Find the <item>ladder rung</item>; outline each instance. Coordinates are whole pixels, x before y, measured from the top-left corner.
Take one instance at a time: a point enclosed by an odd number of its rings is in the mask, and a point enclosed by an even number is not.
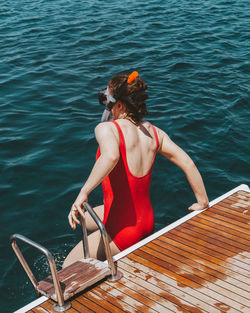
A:
[[[74,263],[63,269],[58,272],[58,276],[62,290],[65,301],[76,294],[80,292],[111,274],[111,270],[108,265],[109,264],[90,258],[82,259]],[[50,274],[46,279],[42,280],[38,284],[38,291],[42,294],[57,301],[52,277]]]

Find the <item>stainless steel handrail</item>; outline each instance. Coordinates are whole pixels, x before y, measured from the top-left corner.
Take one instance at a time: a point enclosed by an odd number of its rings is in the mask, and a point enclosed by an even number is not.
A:
[[[117,280],[121,278],[121,273],[117,271],[117,269],[114,263],[111,252],[107,233],[104,225],[97,215],[95,213],[91,206],[86,202],[83,203],[84,208],[88,211],[100,230],[104,244],[106,257],[107,259],[108,264],[111,270],[111,280]],[[89,251],[88,246],[86,248],[84,245],[86,244],[84,244],[86,241],[88,245],[87,233],[85,220],[81,215],[81,225],[83,237],[83,246],[84,251],[87,250],[89,256]]]
[[[58,277],[55,263],[54,258],[50,251],[41,245],[22,235],[18,234],[13,234],[10,238],[10,242],[13,249],[16,255],[24,269],[36,291],[39,293],[38,286],[39,284],[30,268],[25,259],[16,242],[18,240],[38,250],[46,256],[48,261],[55,289],[58,304],[54,304],[53,309],[58,312],[62,312],[65,311],[71,307],[70,302],[64,302],[64,299],[60,283]],[[89,213],[97,225],[100,230],[104,244],[106,257],[109,267],[111,271],[111,276],[109,279],[114,281],[119,279],[123,276],[117,269],[113,260],[111,252],[107,233],[103,223],[102,222],[95,213],[90,205],[86,201],[83,205],[84,207]],[[89,252],[88,240],[86,224],[84,216],[81,215],[80,218],[83,241],[84,258],[89,258],[90,253]]]
[[[87,232],[86,224],[84,216],[80,215],[80,222],[82,234],[82,239],[84,255],[84,258],[88,258],[90,257],[88,241]]]
[[[38,283],[30,268],[25,259],[18,246],[16,242],[18,240],[38,250],[46,256],[49,264],[54,285],[58,303],[59,307],[54,305],[54,309],[57,311],[62,311],[67,309],[71,306],[69,302],[65,304],[62,291],[58,277],[56,269],[55,261],[53,256],[48,249],[24,236],[19,234],[13,234],[10,238],[10,242],[13,249],[16,255],[24,269],[36,291],[38,291]]]

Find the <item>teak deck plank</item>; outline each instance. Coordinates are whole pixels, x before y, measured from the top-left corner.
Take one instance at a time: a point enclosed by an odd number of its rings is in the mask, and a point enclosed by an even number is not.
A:
[[[83,292],[72,300],[72,307],[67,313],[88,312],[111,312],[118,313],[127,312],[131,313],[135,312],[152,313],[158,312],[169,313],[173,312],[194,313],[237,313],[241,312],[246,313],[250,312],[250,276],[249,272],[250,262],[250,193],[240,190],[217,203],[211,207],[137,249],[118,260],[118,266],[124,277],[115,283],[104,280]],[[36,313],[52,313],[53,300],[49,300],[29,311]]]
[[[249,209],[250,205],[250,200],[248,200],[232,196],[229,197],[223,200],[224,201],[220,203],[223,205],[228,205],[232,208],[230,209],[235,209],[236,213],[238,210],[239,209]]]
[[[140,286],[126,278],[127,279],[122,279],[117,283],[116,284],[117,288],[127,295],[136,300],[140,303],[135,307],[142,309],[143,309],[143,311],[147,310],[149,308],[156,312],[171,312],[166,305],[159,304],[159,299],[161,299],[161,297],[156,297],[158,296],[153,293],[149,291],[151,290],[146,290]],[[113,286],[109,284],[111,288]]]
[[[226,255],[228,258],[228,254],[225,249],[222,248],[212,244],[208,242],[203,241],[202,239],[198,239],[194,238],[187,234],[176,229],[171,232],[171,236],[173,234],[178,242],[180,239],[178,238],[183,238],[183,242],[187,243],[188,241],[194,247],[196,247],[207,253],[207,250],[209,250],[209,254],[211,254],[216,257],[220,259],[225,259]],[[247,264],[246,264],[240,260],[238,261],[234,260],[233,264],[237,263],[239,267],[244,268],[248,268]],[[231,259],[229,257],[228,259],[228,263],[231,263]],[[231,258],[235,257],[231,254]]]
[[[205,230],[208,230],[209,232],[213,232],[218,235],[222,237],[221,238],[227,242],[227,239],[231,240],[232,243],[234,243],[233,245],[240,248],[240,249],[245,250],[249,249],[248,245],[246,245],[244,239],[242,243],[242,239],[220,228],[215,228],[213,224],[210,224],[210,225],[202,223],[202,220],[198,221],[192,220],[192,219],[186,222],[187,226],[188,225],[190,224],[195,226],[200,227]]]
[[[79,301],[73,300],[72,302],[71,300],[72,308],[73,309],[74,309],[76,313],[81,312],[92,313],[93,311],[89,309],[87,305],[85,303],[84,306],[81,302],[80,304]],[[66,312],[68,312],[67,310]]]
[[[239,213],[240,212],[234,211],[232,213],[232,210],[228,208],[224,205],[214,205],[214,206],[210,208],[210,212],[211,212],[223,215],[229,217],[231,220],[232,218],[234,219],[241,222],[245,223],[250,221],[250,216],[249,216],[244,213],[243,212]]]
[[[247,202],[245,203],[248,205],[250,205],[250,199],[249,195],[245,194],[240,193],[242,192],[238,192],[234,194],[233,194],[229,197],[228,198],[229,200],[236,201],[242,200],[245,201],[241,203]]]
[[[189,285],[185,285],[180,282],[176,282],[176,280],[169,275],[165,275],[160,266],[158,266],[148,261],[144,262],[144,259],[135,255],[134,255],[132,260],[128,259],[139,271],[139,272],[143,271],[154,278],[157,277],[155,280],[161,280],[160,287],[164,288],[164,286],[162,287],[162,282],[166,282],[167,286],[168,286],[165,290],[175,294],[178,295],[180,295],[178,298],[181,304],[185,297],[188,301],[196,301],[194,306],[200,307],[202,304],[202,302],[213,307],[213,301],[217,301],[221,302],[225,299],[219,295],[215,295],[215,299],[206,293],[202,293],[200,289],[193,288]],[[208,312],[212,312],[212,309],[208,311]],[[145,265],[143,264],[141,263],[145,263]],[[184,294],[183,296],[182,291]]]
[[[83,298],[83,302],[86,297],[94,302],[101,301],[102,305],[102,307],[110,312],[119,313],[125,312],[123,310],[116,306],[104,299],[96,293],[91,291],[90,291],[85,294],[87,295],[82,295],[78,298]]]
[[[250,225],[246,224],[246,220],[244,217],[240,219],[237,215],[231,214],[229,214],[223,211],[212,207],[211,210],[207,210],[204,214],[213,218],[221,221],[228,222],[228,225],[232,226],[236,226],[240,232],[242,232],[249,236],[249,233]]]
[[[137,281],[139,285],[145,287],[145,289],[156,293],[160,299],[159,301],[161,302],[166,299],[179,306],[191,312],[195,311],[197,305],[202,308],[209,312],[213,308],[208,304],[202,301],[197,304],[197,300],[194,296],[190,297],[186,300],[184,299],[186,295],[183,291],[179,288],[174,287],[173,281],[168,280],[167,283],[159,279],[161,278],[161,274],[139,264],[139,263],[131,265],[130,261],[128,259],[124,259],[118,263],[123,272],[125,277],[134,281]],[[217,311],[214,312],[220,312],[219,310]],[[178,299],[182,299],[181,301]],[[165,304],[169,305],[168,303]]]
[[[80,308],[83,306],[87,307],[92,312],[96,312],[109,313],[108,309],[107,311],[102,305],[101,307],[93,301],[89,297],[83,296],[81,296],[77,298],[77,301],[79,305],[79,309]]]
[[[243,198],[245,197],[239,196],[238,194],[236,195],[232,195],[223,201],[226,203],[230,203],[234,205],[237,204],[241,204],[243,208],[244,207],[248,207],[250,206],[250,202],[248,198]]]
[[[239,244],[239,242],[235,237],[230,234],[215,228],[213,233],[212,231],[211,233],[211,227],[196,222],[191,220],[189,220],[178,227],[179,231],[185,229],[197,234],[197,237],[201,235],[206,237],[207,239],[211,238],[212,241],[213,239],[213,244],[215,244],[219,246],[223,243],[224,248],[227,249],[226,247],[231,247],[227,250],[232,251],[234,250],[241,251],[248,248],[248,246]]]
[[[183,264],[186,266],[182,268],[180,263],[179,262],[179,267],[173,268],[172,269],[172,270],[182,274],[181,275],[185,277],[186,277],[195,282],[201,285],[200,286],[205,286],[208,281],[210,285],[209,289],[215,292],[220,293],[222,292],[222,288],[220,284],[213,283],[217,281],[216,277],[212,277],[205,273],[197,269],[193,268],[193,271],[187,264]],[[162,254],[155,251],[154,252],[154,257],[151,256],[150,258],[152,262],[156,262],[155,258],[161,258],[161,263],[164,267],[166,265],[163,263],[167,259],[170,264],[174,264],[174,260],[169,259],[171,258],[167,258]],[[232,298],[241,303],[247,300],[240,296],[239,294],[231,292],[229,289],[225,289],[227,290],[227,296],[229,301]],[[146,247],[142,247],[146,250],[147,248],[147,253],[150,253],[150,248],[149,250],[146,245]],[[145,255],[145,259],[150,257]],[[235,303],[235,307],[237,310],[237,306]]]
[[[195,251],[185,250],[182,249],[174,245],[173,246],[173,242],[168,242],[160,241],[160,239],[154,240],[154,244],[159,245],[165,247],[170,250],[171,248],[176,254],[177,255],[181,255],[181,256],[186,258],[187,262],[193,264],[198,264],[197,267],[202,268],[209,273],[217,273],[217,275],[220,275],[221,279],[225,278],[225,271],[230,275],[234,276],[232,275],[236,274],[233,271],[226,269],[223,267],[218,263],[216,263],[209,261],[205,258],[204,258],[202,254],[195,254]],[[244,280],[245,283],[245,278],[244,276],[235,278],[230,276],[231,277],[229,278],[233,280],[235,285],[238,285],[239,281],[241,285]],[[242,281],[240,281],[241,277]]]
[[[234,193],[239,194],[241,194],[245,195],[249,198],[250,198],[250,194],[249,191],[241,190],[241,189],[238,191]]]
[[[160,268],[156,268],[149,262],[145,265],[142,264],[143,260],[139,256],[132,261],[128,258],[122,259],[125,264],[135,268],[134,273],[141,278],[151,282],[151,284],[158,286],[167,293],[173,297],[172,303],[173,302],[177,301],[179,307],[186,306],[185,302],[187,302],[193,307],[203,308],[205,312],[217,312],[216,308],[213,307],[212,302],[213,299],[205,294],[202,294],[199,289],[193,289],[186,285],[187,286],[177,283],[176,285],[176,280],[170,276],[164,275]]]
[[[227,205],[228,208],[234,209],[239,212],[243,212],[244,211],[249,210],[250,206],[249,205],[249,201],[244,201],[246,200],[240,199],[235,200],[232,198],[228,198],[223,201],[222,205]]]
[[[234,302],[236,301],[231,301],[231,300],[218,293],[213,291],[206,288],[202,288],[202,285],[198,284],[195,285],[193,281],[184,277],[181,278],[183,279],[177,280],[177,285],[180,287],[184,288],[189,287],[193,289],[199,289],[201,294],[202,294],[201,299],[205,296],[207,295],[210,297],[210,301],[212,300],[220,302],[226,301],[231,307],[233,311],[230,312],[237,312],[233,309],[236,304],[237,307],[237,303]],[[137,260],[140,264],[144,264],[145,265],[151,269],[153,269],[158,272],[166,274],[165,268],[158,265],[157,264],[144,259],[143,257],[140,257],[134,254],[132,254],[128,256],[133,260]],[[181,275],[177,275],[173,272],[168,272],[169,276],[171,276],[174,278],[179,278],[177,277]]]
[[[123,270],[124,277],[126,278],[126,285],[130,287],[128,288],[134,289],[140,292],[149,298],[149,299],[153,299],[155,302],[160,303],[163,307],[167,307],[167,303],[162,303],[162,294],[162,289],[156,286],[155,286],[147,281],[150,277],[148,277],[144,280],[131,273],[135,270],[131,267],[125,265],[127,264],[120,262],[119,261],[119,265]]]
[[[241,228],[232,224],[213,218],[205,214],[201,215],[203,216],[197,216],[192,219],[195,221],[202,222],[202,223],[207,225],[211,225],[214,227],[218,227],[224,231],[229,233],[237,237],[243,243],[250,248],[250,244],[249,239],[250,239],[249,234],[248,236],[242,228]]]
[[[239,205],[227,203],[224,203],[223,206],[223,208],[227,208],[226,209],[237,213],[238,214],[242,215],[243,216],[249,221],[250,217],[250,209],[245,207],[243,207]]]
[[[231,257],[242,252],[242,250],[237,247],[234,246],[230,243],[228,243],[221,241],[222,237],[215,234],[211,234],[211,232],[207,232],[205,231],[201,228],[194,226],[191,227],[184,224],[185,225],[181,224],[178,230],[188,235],[189,240],[194,241],[206,246],[208,243],[213,245],[215,250],[219,249],[220,248],[223,253],[229,257],[231,256]]]
[[[190,265],[191,272],[192,271],[198,272],[201,271],[201,275],[198,276],[204,276],[203,272],[204,273],[208,274],[207,279],[213,281],[217,279],[220,286],[224,286],[230,290],[240,294],[247,298],[249,295],[242,287],[247,289],[249,287],[243,282],[241,282],[231,277],[226,283],[224,280],[226,276],[224,271],[218,266],[214,268],[209,264],[196,260],[195,255],[188,254],[183,251],[180,252],[178,251],[179,254],[173,252],[165,247],[163,241],[161,245],[165,248],[165,252],[170,256],[181,261],[182,265],[186,264]],[[158,241],[151,244],[151,247],[157,251],[159,251],[159,246],[157,246]],[[176,251],[178,249],[173,249]]]
[[[247,276],[245,276],[239,273],[240,272],[235,273],[235,271],[233,267],[233,265],[228,268],[225,267],[225,261],[217,259],[213,257],[209,256],[205,253],[191,247],[189,247],[184,244],[175,242],[175,241],[168,238],[159,238],[159,240],[163,240],[166,244],[172,245],[174,247],[178,247],[176,250],[182,251],[183,254],[191,254],[195,259],[196,260],[209,267],[219,271],[225,272],[233,277],[237,274],[237,280],[243,281],[244,283],[247,278]]]
[[[130,312],[139,312],[138,308],[136,307],[140,305],[140,302],[139,302],[133,298],[119,290],[120,289],[116,288],[115,283],[111,288],[108,284],[104,283],[100,285],[100,288],[111,296],[114,298],[112,299],[118,299],[122,306],[123,309],[123,307],[127,308],[127,311]],[[144,308],[145,311],[145,307],[142,303],[142,307]]]
[[[210,249],[205,247],[198,244],[191,243],[187,240],[183,238],[171,233],[166,237],[159,238],[162,240],[167,242],[169,241],[181,248],[185,251],[189,251],[193,253],[203,257],[204,259],[212,262],[216,264],[223,264],[223,268],[224,267],[231,272],[232,268],[237,262],[236,260],[232,260],[232,258],[228,258],[226,263],[225,261],[226,259],[224,255],[215,251],[210,250]],[[249,273],[248,272],[248,271],[243,268],[239,266],[239,269],[238,274],[242,275],[247,277]]]
[[[121,297],[116,298],[116,297],[108,293],[104,290],[100,288],[95,288],[92,292],[99,296],[106,301],[110,303],[116,307],[123,312],[130,312],[132,311],[132,307],[125,302],[122,301]],[[113,312],[112,310],[111,312]]]
[[[39,306],[39,307],[34,308],[28,312],[37,313],[46,313],[50,312],[46,310]]]

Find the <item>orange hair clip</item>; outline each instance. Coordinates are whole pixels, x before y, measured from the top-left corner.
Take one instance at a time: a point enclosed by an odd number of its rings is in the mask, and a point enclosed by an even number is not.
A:
[[[128,84],[132,82],[135,78],[139,76],[138,72],[135,71],[131,73],[128,78],[127,81]]]

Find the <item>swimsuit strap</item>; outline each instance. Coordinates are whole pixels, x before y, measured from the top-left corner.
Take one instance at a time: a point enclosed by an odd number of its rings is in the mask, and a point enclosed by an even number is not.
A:
[[[112,122],[114,125],[115,123],[115,125],[117,129],[119,134],[120,144],[120,148],[123,146],[125,150],[125,139],[120,126],[115,120],[111,120],[108,122]]]
[[[159,147],[159,140],[157,132],[155,126],[154,127],[151,123],[152,128],[154,132],[155,137],[157,146],[156,149],[156,153],[158,151]]]

